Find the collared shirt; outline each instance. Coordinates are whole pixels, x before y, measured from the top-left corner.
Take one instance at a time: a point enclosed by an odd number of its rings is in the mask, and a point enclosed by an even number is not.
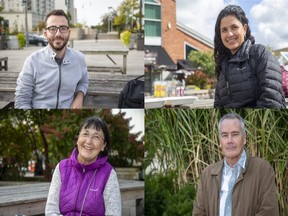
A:
[[[234,185],[232,185],[232,188],[229,188],[228,183],[232,175],[233,170],[236,169],[237,171],[237,176],[236,180],[239,177],[240,173],[244,168],[245,170],[246,156],[247,158],[245,150],[243,150],[241,156],[239,160],[233,168],[231,168],[228,164],[225,157],[224,162],[224,166],[222,170],[222,175],[221,186],[220,197],[219,216],[224,216],[225,210],[225,205],[229,190],[233,190]]]

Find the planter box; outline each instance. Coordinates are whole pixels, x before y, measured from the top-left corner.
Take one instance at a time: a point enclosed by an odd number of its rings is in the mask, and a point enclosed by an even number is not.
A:
[[[10,35],[8,38],[8,43],[7,41],[8,49],[20,49],[18,39],[18,37],[14,35]]]
[[[115,168],[117,175],[118,179],[134,180],[138,180],[139,178],[139,169],[137,168],[125,168],[119,167],[121,168]]]
[[[136,33],[132,33],[130,38],[130,42],[128,46],[129,49],[134,49],[135,42],[137,38],[137,34]]]

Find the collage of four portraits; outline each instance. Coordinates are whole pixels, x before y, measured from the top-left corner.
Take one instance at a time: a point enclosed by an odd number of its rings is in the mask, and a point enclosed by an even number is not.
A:
[[[248,4],[223,1],[206,16],[209,23],[193,17],[202,15],[194,9],[192,15],[185,7],[185,0],[125,0],[109,9],[109,13],[102,17],[102,25],[79,28],[73,23],[73,13],[54,7],[43,17],[43,37],[46,44],[40,47],[31,44],[19,50],[0,50],[0,56],[8,56],[8,68],[0,76],[0,128],[0,215],[44,215],[175,216],[255,216],[288,216],[288,125],[288,50],[271,43],[277,50],[271,47],[257,29],[257,19],[253,15],[258,3]],[[187,17],[209,28],[210,33],[203,34],[203,28],[186,24]],[[194,6],[207,9],[208,5],[195,1]]]

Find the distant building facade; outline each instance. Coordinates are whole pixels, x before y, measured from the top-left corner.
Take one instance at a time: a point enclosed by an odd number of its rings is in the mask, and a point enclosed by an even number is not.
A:
[[[27,1],[27,15],[28,27],[28,31],[32,31],[32,28],[37,25],[40,21],[44,21],[47,14],[47,13],[55,8],[54,0],[5,0],[0,0],[0,6],[4,8],[0,14],[4,19],[9,21],[9,28],[10,32],[24,32],[25,30],[25,7],[26,1]]]
[[[71,24],[76,24],[77,20],[77,11],[74,7],[74,0],[5,0],[0,0],[0,5],[4,9],[0,12],[0,16],[4,17],[4,19],[9,21],[9,32],[25,32],[25,5],[27,1],[27,13],[28,31],[31,32],[34,26],[38,25],[40,21],[44,21],[47,15],[51,10],[58,9],[63,9],[66,13],[69,11],[71,18]]]
[[[55,9],[61,9],[67,13],[69,12],[71,17],[71,19],[70,23],[74,25],[77,23],[77,10],[74,6],[74,0],[55,0]]]

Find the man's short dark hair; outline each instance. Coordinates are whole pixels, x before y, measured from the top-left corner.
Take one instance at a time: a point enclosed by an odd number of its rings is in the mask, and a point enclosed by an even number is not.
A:
[[[69,19],[67,15],[64,11],[59,9],[56,9],[51,11],[47,14],[45,21],[45,25],[47,26],[47,21],[49,17],[53,15],[56,16],[63,16],[67,19],[68,23],[68,27],[70,23],[69,20]]]

